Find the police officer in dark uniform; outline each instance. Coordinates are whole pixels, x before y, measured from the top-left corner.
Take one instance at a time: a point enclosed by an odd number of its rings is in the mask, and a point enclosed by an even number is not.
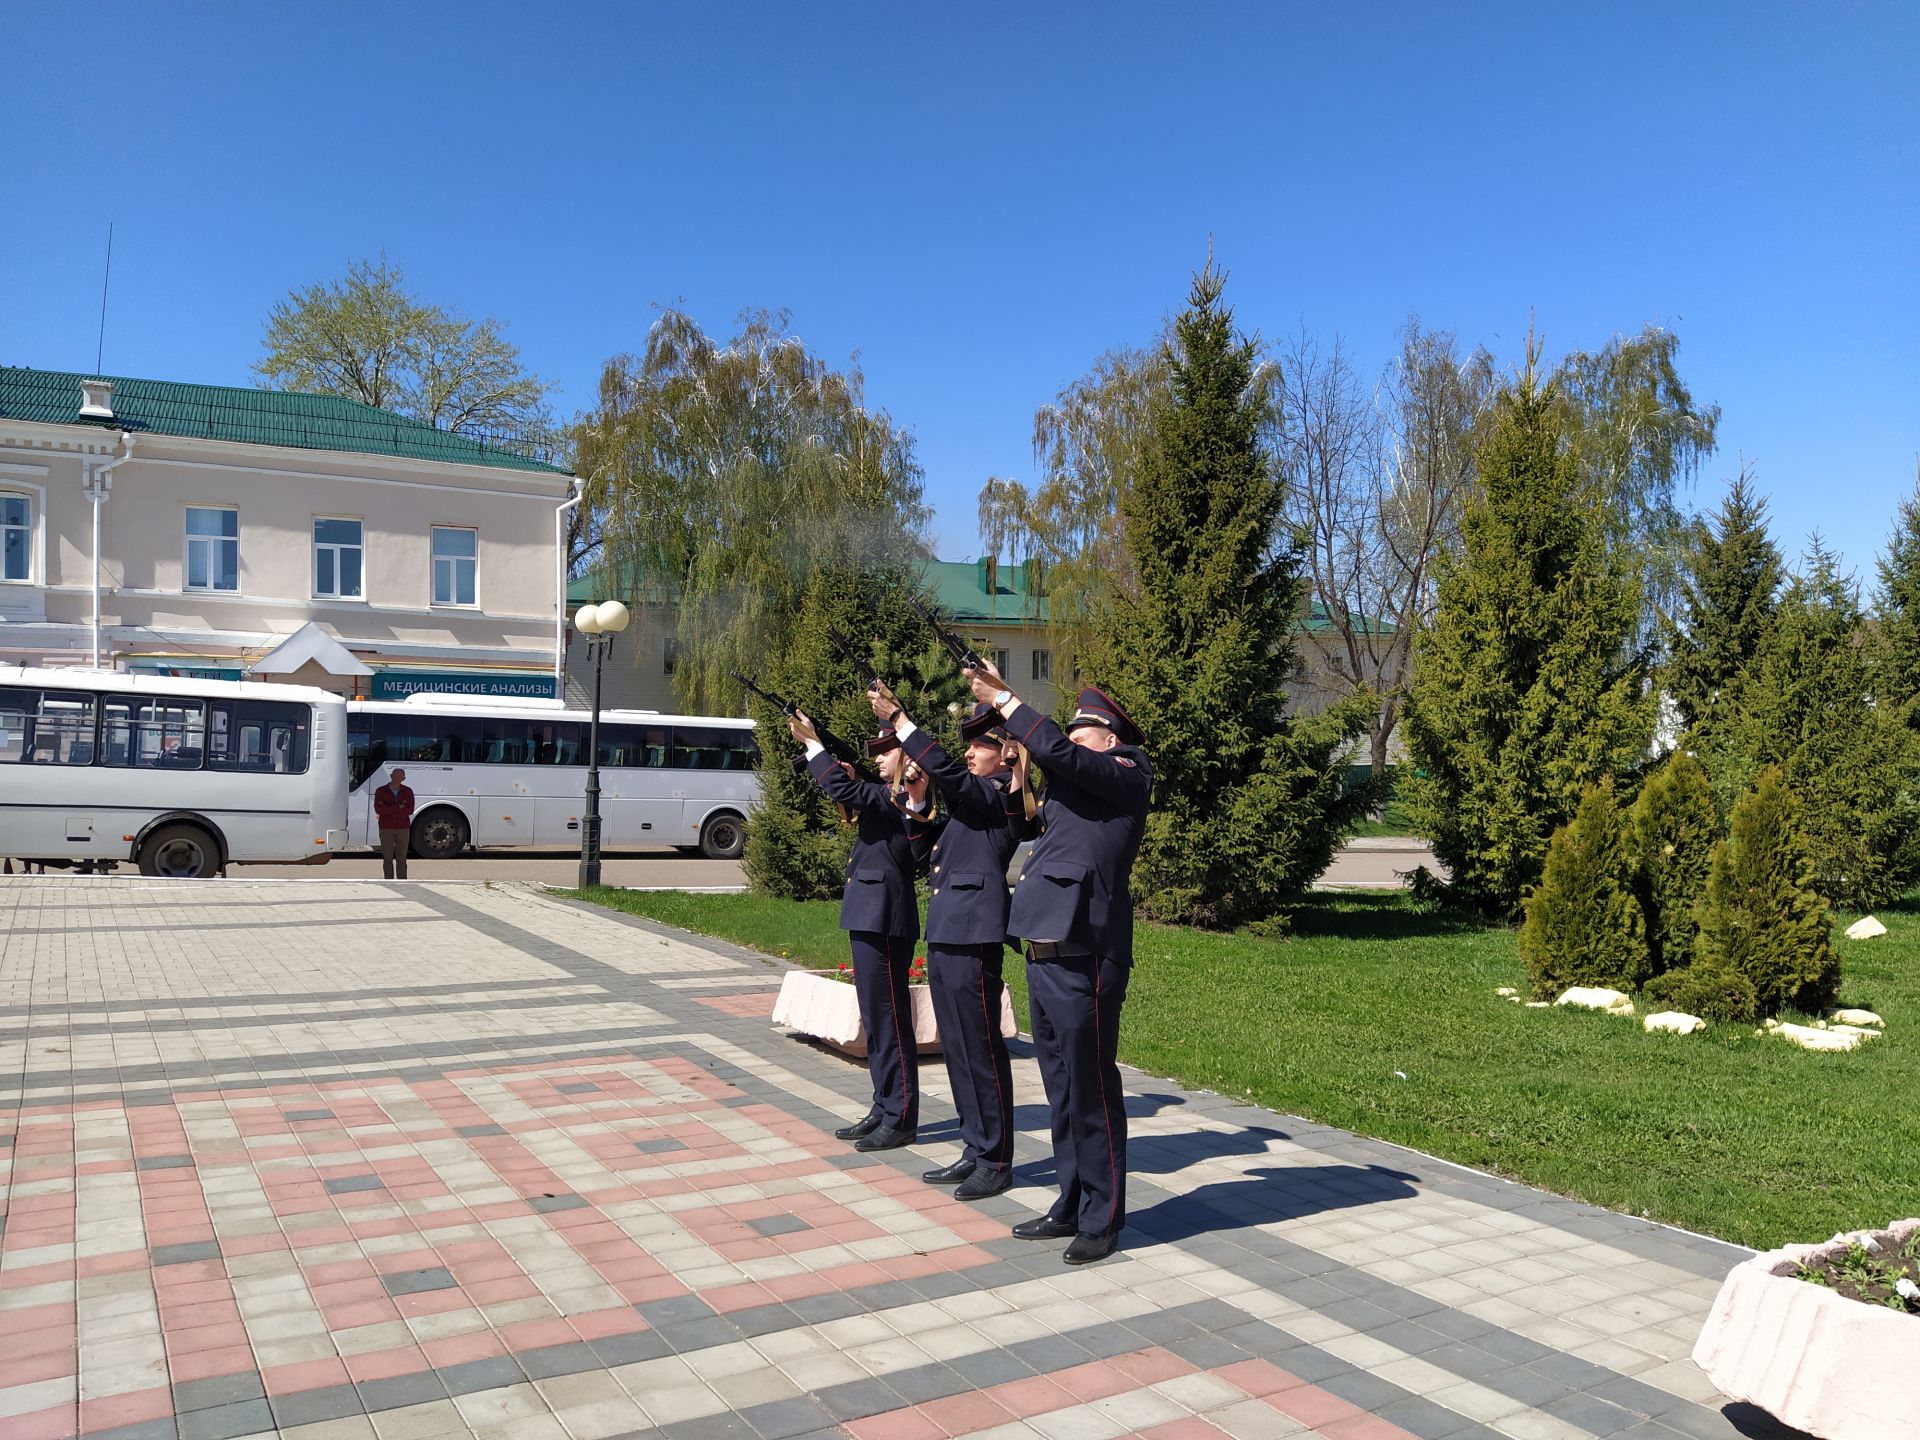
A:
[[[1014,1142],[1011,1061],[1000,1024],[1004,986],[1003,967],[1009,896],[1005,875],[1018,840],[1009,825],[1007,793],[1011,744],[991,706],[980,704],[960,725],[966,763],[954,761],[928,732],[915,726],[886,686],[877,684],[868,691],[876,715],[891,726],[909,757],[930,776],[945,802],[947,821],[932,849],[927,931],[930,990],[963,1141],[961,1158],[922,1177],[931,1184],[957,1184],[956,1197],[970,1201],[1000,1193],[1011,1186]]]
[[[1097,688],[1083,689],[1066,730],[1019,700],[989,665],[967,670],[973,693],[999,711],[1012,738],[1026,747],[1047,778],[1037,840],[1020,873],[1010,909],[1009,932],[1026,942],[1033,1034],[1049,1103],[1060,1197],[1047,1214],[1013,1227],[1020,1238],[1074,1238],[1062,1257],[1073,1265],[1101,1259],[1114,1251],[1125,1217],[1125,1157],[1127,1122],[1116,1059],[1120,1016],[1131,968],[1133,922],[1130,877],[1149,807],[1152,773],[1139,730],[1116,702]]]
[[[808,768],[819,787],[857,821],[857,836],[849,861],[839,925],[849,933],[858,1006],[868,1039],[868,1060],[874,1103],[864,1119],[834,1132],[863,1152],[912,1145],[917,1135],[919,1092],[908,976],[920,922],[915,887],[915,827],[932,820],[928,778],[910,763],[892,730],[866,743],[883,781],[862,781],[827,754],[807,716],[796,712],[788,721],[793,737],[805,747]]]

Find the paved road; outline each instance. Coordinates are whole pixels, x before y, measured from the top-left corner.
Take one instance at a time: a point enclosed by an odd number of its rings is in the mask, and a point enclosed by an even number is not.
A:
[[[1052,1196],[1045,1102],[1029,1047],[1016,1046],[1016,1188],[972,1206],[918,1179],[956,1144],[944,1070],[924,1067],[921,1144],[860,1156],[830,1133],[867,1107],[865,1070],[768,1024],[780,967],[758,956],[509,885],[153,881],[74,877],[0,880],[0,1436],[28,1440],[84,1434],[107,1440],[315,1440],[888,1437],[1408,1440],[1727,1440],[1780,1433],[1731,1418],[1687,1356],[1720,1277],[1742,1252],[1127,1069],[1130,1217],[1120,1253],[1083,1271],[1008,1231]]]
[[[603,881],[612,885],[657,888],[728,888],[745,884],[739,862],[713,861],[664,849],[622,851],[603,858]],[[455,860],[410,862],[410,879],[451,880],[535,881],[568,886],[577,882],[578,856],[541,852],[490,851]],[[1415,840],[1360,840],[1341,853],[1320,883],[1324,889],[1394,887],[1402,884],[1401,875],[1419,865],[1437,866],[1430,852]],[[339,858],[324,866],[252,866],[235,868],[233,878],[381,878],[379,857],[368,854]]]

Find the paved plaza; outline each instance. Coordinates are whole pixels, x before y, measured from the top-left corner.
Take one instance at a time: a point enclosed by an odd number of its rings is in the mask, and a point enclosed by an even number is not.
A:
[[[317,1440],[777,1437],[1260,1437],[1704,1440],[1789,1433],[1718,1398],[1686,1357],[1721,1276],[1744,1252],[1128,1070],[1133,1218],[1119,1255],[1081,1270],[1060,1264],[1062,1244],[1015,1241],[1007,1227],[1049,1202],[1045,1109],[1030,1050],[1017,1046],[1019,1181],[1009,1194],[969,1206],[917,1178],[957,1146],[941,1066],[927,1065],[922,1145],[861,1156],[829,1132],[866,1110],[865,1070],[769,1025],[779,966],[746,952],[508,885],[313,881],[164,882],[52,877],[0,881],[0,1436],[204,1440],[274,1434]]]

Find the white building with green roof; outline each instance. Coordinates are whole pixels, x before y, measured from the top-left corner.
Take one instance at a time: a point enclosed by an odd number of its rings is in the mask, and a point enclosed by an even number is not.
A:
[[[0,366],[0,661],[233,677],[255,673],[383,699],[423,689],[526,696],[554,694],[560,623],[556,557],[557,511],[574,493],[574,477],[550,463],[346,399]]]

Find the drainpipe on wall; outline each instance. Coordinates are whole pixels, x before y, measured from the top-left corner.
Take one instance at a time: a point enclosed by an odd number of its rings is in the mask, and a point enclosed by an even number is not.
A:
[[[113,471],[132,457],[135,441],[133,433],[123,431],[120,436],[124,452],[119,458],[87,471],[83,483],[83,491],[92,506],[92,580],[91,665],[94,670],[101,669],[101,585],[102,507],[111,492]]]
[[[564,701],[565,632],[567,620],[567,579],[566,516],[583,501],[586,480],[575,477],[573,497],[559,505],[556,511],[556,610],[554,675],[555,679],[555,698]]]

